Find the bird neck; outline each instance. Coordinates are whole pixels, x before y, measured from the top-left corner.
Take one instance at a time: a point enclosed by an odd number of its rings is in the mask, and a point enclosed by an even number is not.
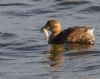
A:
[[[62,29],[53,31],[52,32],[49,38],[49,42],[53,41],[57,36],[58,35],[61,33]]]

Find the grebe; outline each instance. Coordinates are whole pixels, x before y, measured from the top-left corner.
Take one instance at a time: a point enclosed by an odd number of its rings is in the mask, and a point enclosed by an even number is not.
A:
[[[94,28],[89,27],[85,26],[78,26],[70,27],[64,30],[63,31],[60,23],[58,20],[49,20],[44,27],[41,28],[42,31],[44,31],[47,37],[48,43],[53,44],[68,43],[77,43],[90,44],[94,44],[95,38],[93,33],[94,29]],[[51,35],[49,37],[48,35],[48,31],[51,31]]]

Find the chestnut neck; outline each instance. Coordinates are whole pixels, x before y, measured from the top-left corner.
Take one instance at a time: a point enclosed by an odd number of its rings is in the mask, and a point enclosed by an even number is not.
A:
[[[53,31],[52,31],[51,35],[56,36],[63,30],[61,29]]]

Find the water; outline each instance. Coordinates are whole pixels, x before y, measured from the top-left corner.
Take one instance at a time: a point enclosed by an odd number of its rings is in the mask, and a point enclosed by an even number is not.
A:
[[[100,26],[99,28],[100,22],[100,0],[0,0],[0,52],[0,79],[99,79],[100,77],[100,40],[99,42],[100,36]],[[40,28],[50,19],[56,19],[60,20],[64,29],[70,27],[68,26],[81,25],[87,25],[91,26],[95,28],[94,35],[95,33],[96,42],[95,46],[85,46],[73,45],[69,46],[63,45],[52,45],[48,44],[43,33],[40,32]]]

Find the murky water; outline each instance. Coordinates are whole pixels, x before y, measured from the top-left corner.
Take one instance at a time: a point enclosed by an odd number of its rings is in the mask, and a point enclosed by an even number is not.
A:
[[[0,0],[0,52],[0,79],[100,79],[100,29],[99,24],[100,26],[100,0]],[[70,46],[64,45],[52,45],[48,44],[43,33],[40,32],[40,28],[50,19],[56,19],[60,20],[64,29],[70,27],[68,26],[81,25],[88,25],[94,27],[95,29],[94,33],[96,38],[96,44],[93,46],[73,45],[68,45]]]

